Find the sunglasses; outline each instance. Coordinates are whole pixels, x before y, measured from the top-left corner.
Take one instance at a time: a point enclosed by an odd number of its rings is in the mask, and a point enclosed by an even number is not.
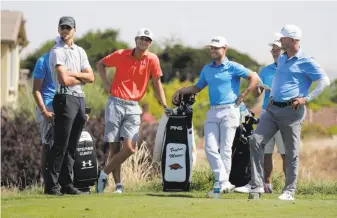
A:
[[[70,30],[73,28],[71,26],[65,25],[61,25],[60,28],[61,30],[68,29],[66,30]]]

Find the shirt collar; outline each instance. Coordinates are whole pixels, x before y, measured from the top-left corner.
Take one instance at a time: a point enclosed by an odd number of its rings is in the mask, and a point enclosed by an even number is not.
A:
[[[62,38],[59,42],[60,45],[65,48],[69,48],[74,49],[75,45],[74,41],[71,46],[68,46],[63,40]]]
[[[274,63],[267,65],[266,64],[266,69],[272,70],[276,70],[277,68],[277,66],[275,62]]]
[[[304,53],[301,48],[295,55],[298,59],[301,58],[305,57],[304,56]]]
[[[225,57],[224,61],[219,65],[217,66],[221,66],[222,64],[223,67],[227,65],[228,65],[229,61],[227,57]],[[212,67],[218,67],[215,65],[215,61],[213,59],[210,64]]]
[[[132,56],[134,55],[135,49],[129,49],[127,55]],[[147,56],[148,56],[149,53],[147,49],[142,56],[142,57]]]
[[[298,59],[303,58],[305,56],[303,51],[301,50],[303,49],[299,49],[299,50],[294,56],[289,59],[289,58],[286,52],[283,53],[286,58],[288,58],[288,60],[289,60],[295,57]]]

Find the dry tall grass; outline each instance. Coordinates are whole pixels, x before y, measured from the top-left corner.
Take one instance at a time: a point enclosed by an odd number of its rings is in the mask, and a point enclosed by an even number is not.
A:
[[[337,182],[337,140],[333,139],[317,139],[315,140],[303,141],[300,156],[300,161],[299,182],[303,183],[325,181],[329,182],[330,181]],[[124,162],[122,166],[122,181],[128,191],[139,191],[150,182],[156,185],[158,190],[160,190],[160,175],[157,166],[153,165],[151,161],[151,152],[144,141],[137,149],[135,154],[133,155]],[[23,193],[16,187],[2,187],[1,191],[3,195],[10,194],[14,194],[23,195],[29,193],[34,194],[42,194],[42,187],[39,185],[33,185]],[[205,173],[209,172],[210,168],[205,154],[204,149],[198,149],[197,164],[193,170],[194,172]],[[274,176],[282,180],[282,161],[280,157],[276,152],[273,156],[274,170]],[[113,192],[115,188],[115,184],[111,174],[106,192]]]
[[[302,146],[300,153],[300,157],[299,178],[300,181],[315,181],[319,180],[328,181],[337,181],[337,139],[331,138],[325,139],[312,139],[303,141]],[[275,171],[282,172],[282,161],[280,155],[274,153],[273,159]]]
[[[302,141],[301,146],[300,156],[299,179],[301,182],[320,181],[337,181],[337,138],[326,138],[324,139],[311,139]],[[273,157],[274,173],[278,174],[282,173],[282,160],[279,154],[275,152],[278,150],[275,148]],[[198,150],[198,165],[209,166],[203,148]]]
[[[121,176],[122,182],[126,189],[132,189],[133,187],[141,185],[145,183],[154,176],[158,175],[151,175],[156,171],[151,159],[151,152],[148,148],[145,141],[140,144],[137,148],[135,154],[130,157],[122,164],[121,171]],[[115,188],[115,183],[111,173],[109,176],[109,184],[106,189],[107,192],[113,192]]]

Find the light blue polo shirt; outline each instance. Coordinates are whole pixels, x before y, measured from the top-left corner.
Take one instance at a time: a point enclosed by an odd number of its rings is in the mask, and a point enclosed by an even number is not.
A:
[[[319,65],[312,57],[305,56],[302,50],[299,50],[296,55],[289,59],[286,53],[280,55],[278,61],[278,65],[273,82],[272,89],[271,93],[273,101],[280,102],[284,102],[297,97],[303,97],[307,96],[310,87],[313,81],[319,80],[326,75],[322,68]]]
[[[47,106],[51,105],[55,94],[55,87],[52,79],[51,72],[49,65],[49,52],[38,58],[38,59],[33,72],[33,78],[36,79],[44,79],[42,86],[40,91],[44,102],[45,106]]]
[[[274,78],[276,71],[276,64],[274,63],[269,65],[268,65],[262,68],[259,74],[260,80],[261,78],[262,83],[270,87],[272,87],[273,78]],[[262,107],[264,109],[266,109],[268,105],[270,95],[270,91],[265,90],[265,94],[264,101]]]
[[[208,85],[210,104],[212,106],[234,103],[239,95],[240,87],[240,77],[247,78],[249,74],[249,70],[240,64],[230,61],[226,58],[220,65],[216,66],[214,60],[209,64],[205,65],[201,72],[198,82],[196,84],[197,87],[201,89],[205,88]]]

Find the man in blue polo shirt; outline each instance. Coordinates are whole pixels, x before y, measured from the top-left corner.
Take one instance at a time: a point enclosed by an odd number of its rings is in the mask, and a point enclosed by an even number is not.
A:
[[[41,161],[41,173],[44,174],[46,160],[48,152],[53,142],[52,139],[52,135],[46,138],[53,122],[54,116],[52,103],[55,93],[55,87],[51,75],[51,71],[49,65],[49,51],[43,55],[44,56],[39,57],[36,63],[33,73],[33,94],[35,101],[37,105],[36,110],[36,118],[40,125],[40,131],[42,144]],[[56,41],[60,39],[57,37]]]
[[[294,25],[286,25],[277,35],[280,39],[284,53],[279,57],[277,69],[273,81],[269,104],[266,109],[266,111],[260,118],[260,122],[250,140],[252,178],[250,182],[249,198],[259,198],[260,194],[264,192],[263,183],[264,174],[263,167],[264,146],[275,134],[279,129],[285,145],[286,175],[285,186],[281,195],[277,198],[280,200],[294,200],[294,195],[296,188],[299,160],[299,148],[302,124],[305,118],[306,110],[305,105],[319,95],[330,83],[329,79],[324,71],[314,59],[305,55],[300,47],[300,42],[302,35],[301,29]],[[313,91],[308,94],[309,89],[313,81],[317,81],[317,85]]]
[[[268,65],[262,68],[259,76],[262,82],[253,92],[256,97],[260,96],[265,89],[264,101],[262,107],[262,112],[260,116],[265,112],[269,102],[270,93],[273,79],[275,75],[277,66],[277,62],[282,50],[281,48],[281,44],[279,40],[275,40],[274,42],[268,44],[271,48],[271,53],[274,60],[274,63]],[[277,132],[268,143],[266,143],[264,151],[264,173],[265,171],[264,178],[264,187],[265,193],[272,193],[273,191],[271,181],[271,177],[273,168],[273,164],[272,155],[274,151],[275,143],[278,147],[278,151],[282,157],[283,165],[283,170],[285,174],[285,152],[283,140],[279,129]],[[234,188],[236,192],[244,193],[248,193],[250,187],[248,183],[246,186]]]
[[[236,187],[229,182],[231,166],[232,145],[236,130],[240,123],[240,112],[239,105],[248,94],[255,88],[259,81],[258,75],[254,72],[250,72],[247,68],[237,63],[227,60],[226,53],[228,47],[228,43],[224,37],[219,36],[213,38],[209,44],[212,62],[204,66],[201,72],[198,82],[194,85],[188,87],[184,87],[176,91],[172,98],[174,103],[178,103],[181,95],[188,94],[195,94],[199,92],[207,86],[209,90],[210,108],[206,115],[206,119],[204,128],[205,142],[205,151],[209,162],[215,177],[215,181],[220,183],[221,191],[225,193],[231,192]],[[240,94],[240,78],[244,78],[249,80],[249,85],[244,92]]]

